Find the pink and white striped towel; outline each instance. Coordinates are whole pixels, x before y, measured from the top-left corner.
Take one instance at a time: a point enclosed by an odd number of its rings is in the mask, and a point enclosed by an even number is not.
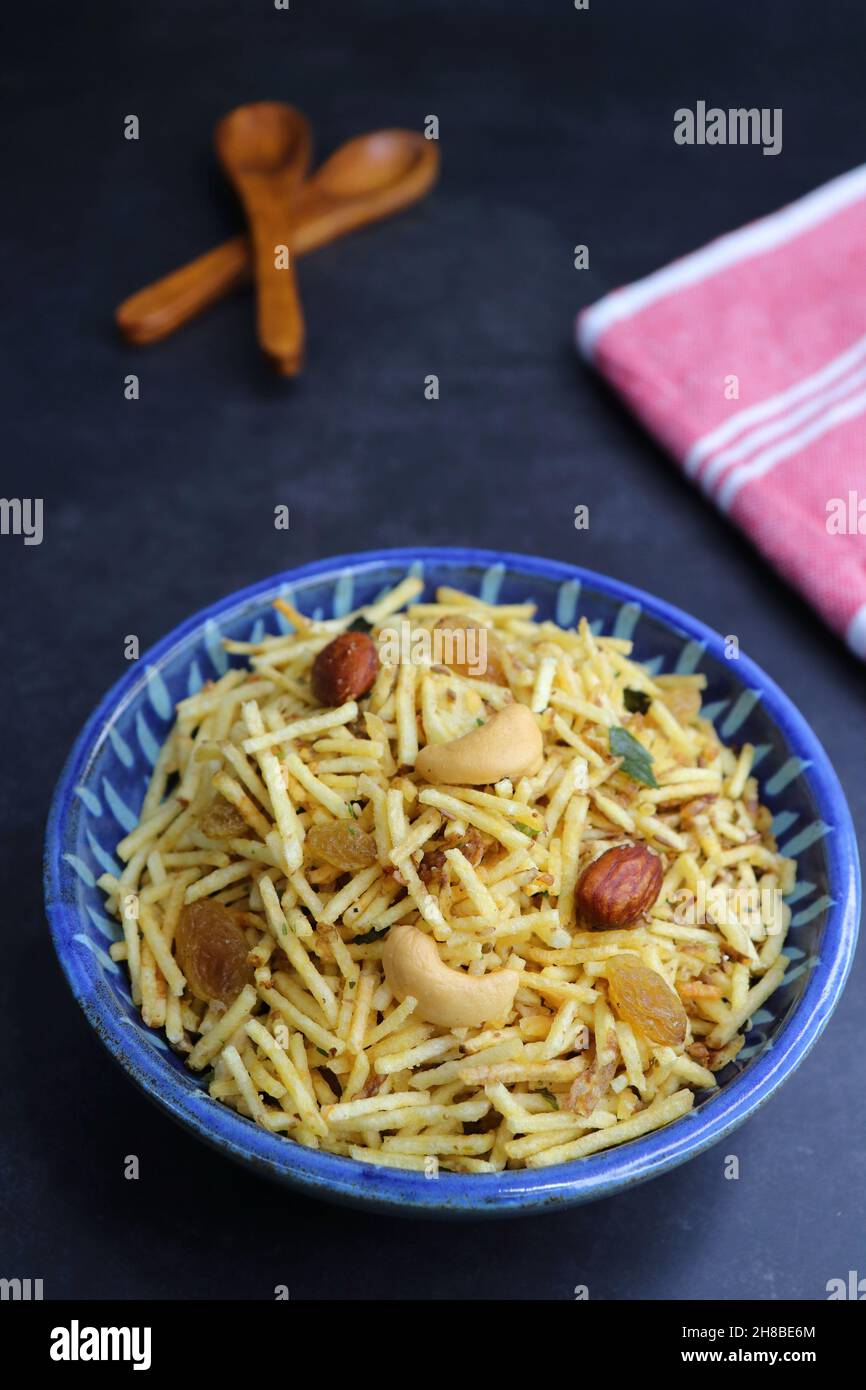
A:
[[[866,659],[866,164],[838,178],[778,212],[722,238],[631,285],[607,295],[578,316],[577,345],[690,477],[738,526],[862,659]]]

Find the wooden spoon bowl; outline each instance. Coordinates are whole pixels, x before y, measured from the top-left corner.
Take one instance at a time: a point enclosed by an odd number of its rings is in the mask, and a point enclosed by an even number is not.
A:
[[[305,174],[311,154],[311,137],[309,124],[305,116],[296,108],[277,102],[257,102],[238,107],[220,120],[215,128],[214,143],[219,158],[232,179],[236,171],[273,173],[300,158]]]

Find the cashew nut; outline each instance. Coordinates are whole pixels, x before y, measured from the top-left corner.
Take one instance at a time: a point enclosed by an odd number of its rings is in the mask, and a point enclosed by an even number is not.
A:
[[[537,772],[543,759],[543,738],[534,716],[526,705],[514,702],[497,711],[487,722],[455,740],[446,743],[429,744],[418,753],[415,770],[429,782],[439,784],[475,785],[492,784],[504,778],[515,779]]]
[[[504,1021],[511,1009],[518,984],[518,972],[506,969],[478,976],[448,967],[441,961],[435,941],[415,926],[401,925],[392,928],[384,949],[383,963],[386,980],[394,995],[401,1001],[411,994],[417,1001],[415,1014],[419,1019],[444,1027],[469,1027]]]

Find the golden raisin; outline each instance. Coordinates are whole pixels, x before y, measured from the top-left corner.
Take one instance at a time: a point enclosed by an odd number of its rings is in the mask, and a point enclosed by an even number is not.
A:
[[[663,702],[674,717],[680,724],[687,724],[692,722],[699,714],[701,706],[701,692],[695,686],[675,686],[666,690],[662,697]]]
[[[418,866],[418,875],[425,884],[436,883],[444,883],[448,876],[445,852],[447,848],[458,848],[473,866],[479,865],[483,859],[486,846],[480,834],[474,827],[470,827],[464,838],[440,848],[426,852]]]
[[[220,1001],[225,1004],[231,1003],[243,987],[253,977],[248,961],[248,946],[244,932],[232,912],[216,899],[201,899],[185,906],[181,914],[176,936],[176,955],[193,997],[205,1002]]]
[[[213,801],[202,821],[202,829],[205,835],[212,839],[228,839],[246,834],[247,824],[239,810],[221,796]]]
[[[662,1045],[679,1046],[684,1042],[688,1024],[686,1012],[678,996],[659,973],[649,968],[633,955],[617,955],[608,960],[605,967],[611,1005],[618,1016],[641,1033],[651,1042]]]
[[[317,860],[321,860],[343,871],[357,871],[375,863],[377,858],[375,839],[350,821],[342,820],[326,824],[313,825],[306,836],[306,843],[312,857]]]
[[[508,685],[503,664],[501,649],[493,633],[474,620],[456,615],[439,619],[434,630],[441,633],[441,663],[457,674],[466,677],[479,678],[501,685]]]

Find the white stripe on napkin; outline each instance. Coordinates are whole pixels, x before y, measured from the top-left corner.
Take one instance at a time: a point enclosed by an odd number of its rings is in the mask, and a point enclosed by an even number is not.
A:
[[[806,428],[729,472],[717,494],[716,501],[721,511],[728,511],[740,488],[746,483],[771,471],[779,462],[797,452],[822,435],[866,411],[866,390],[832,407]]]
[[[704,491],[711,497],[721,476],[729,466],[746,458],[764,445],[790,433],[798,426],[820,413],[825,412],[825,408],[848,396],[866,380],[866,364],[846,376],[831,388],[812,397],[797,409],[786,413],[769,424],[750,432],[732,448],[711,457],[699,480]]]
[[[859,658],[866,659],[866,604],[863,604],[855,613],[849,624],[846,634],[846,642]]]
[[[629,317],[646,306],[681,288],[698,283],[730,265],[774,248],[807,230],[859,198],[866,190],[866,165],[862,165],[829,182],[779,211],[715,240],[706,246],[639,280],[602,298],[579,317],[577,327],[577,344],[584,356],[592,361],[597,340],[613,323]]]
[[[684,458],[684,471],[693,477],[704,460],[720,446],[726,444],[744,429],[781,412],[787,407],[820,390],[851,370],[866,357],[866,334],[853,343],[851,347],[828,362],[816,372],[763,401],[739,411],[723,423],[696,441]]]

